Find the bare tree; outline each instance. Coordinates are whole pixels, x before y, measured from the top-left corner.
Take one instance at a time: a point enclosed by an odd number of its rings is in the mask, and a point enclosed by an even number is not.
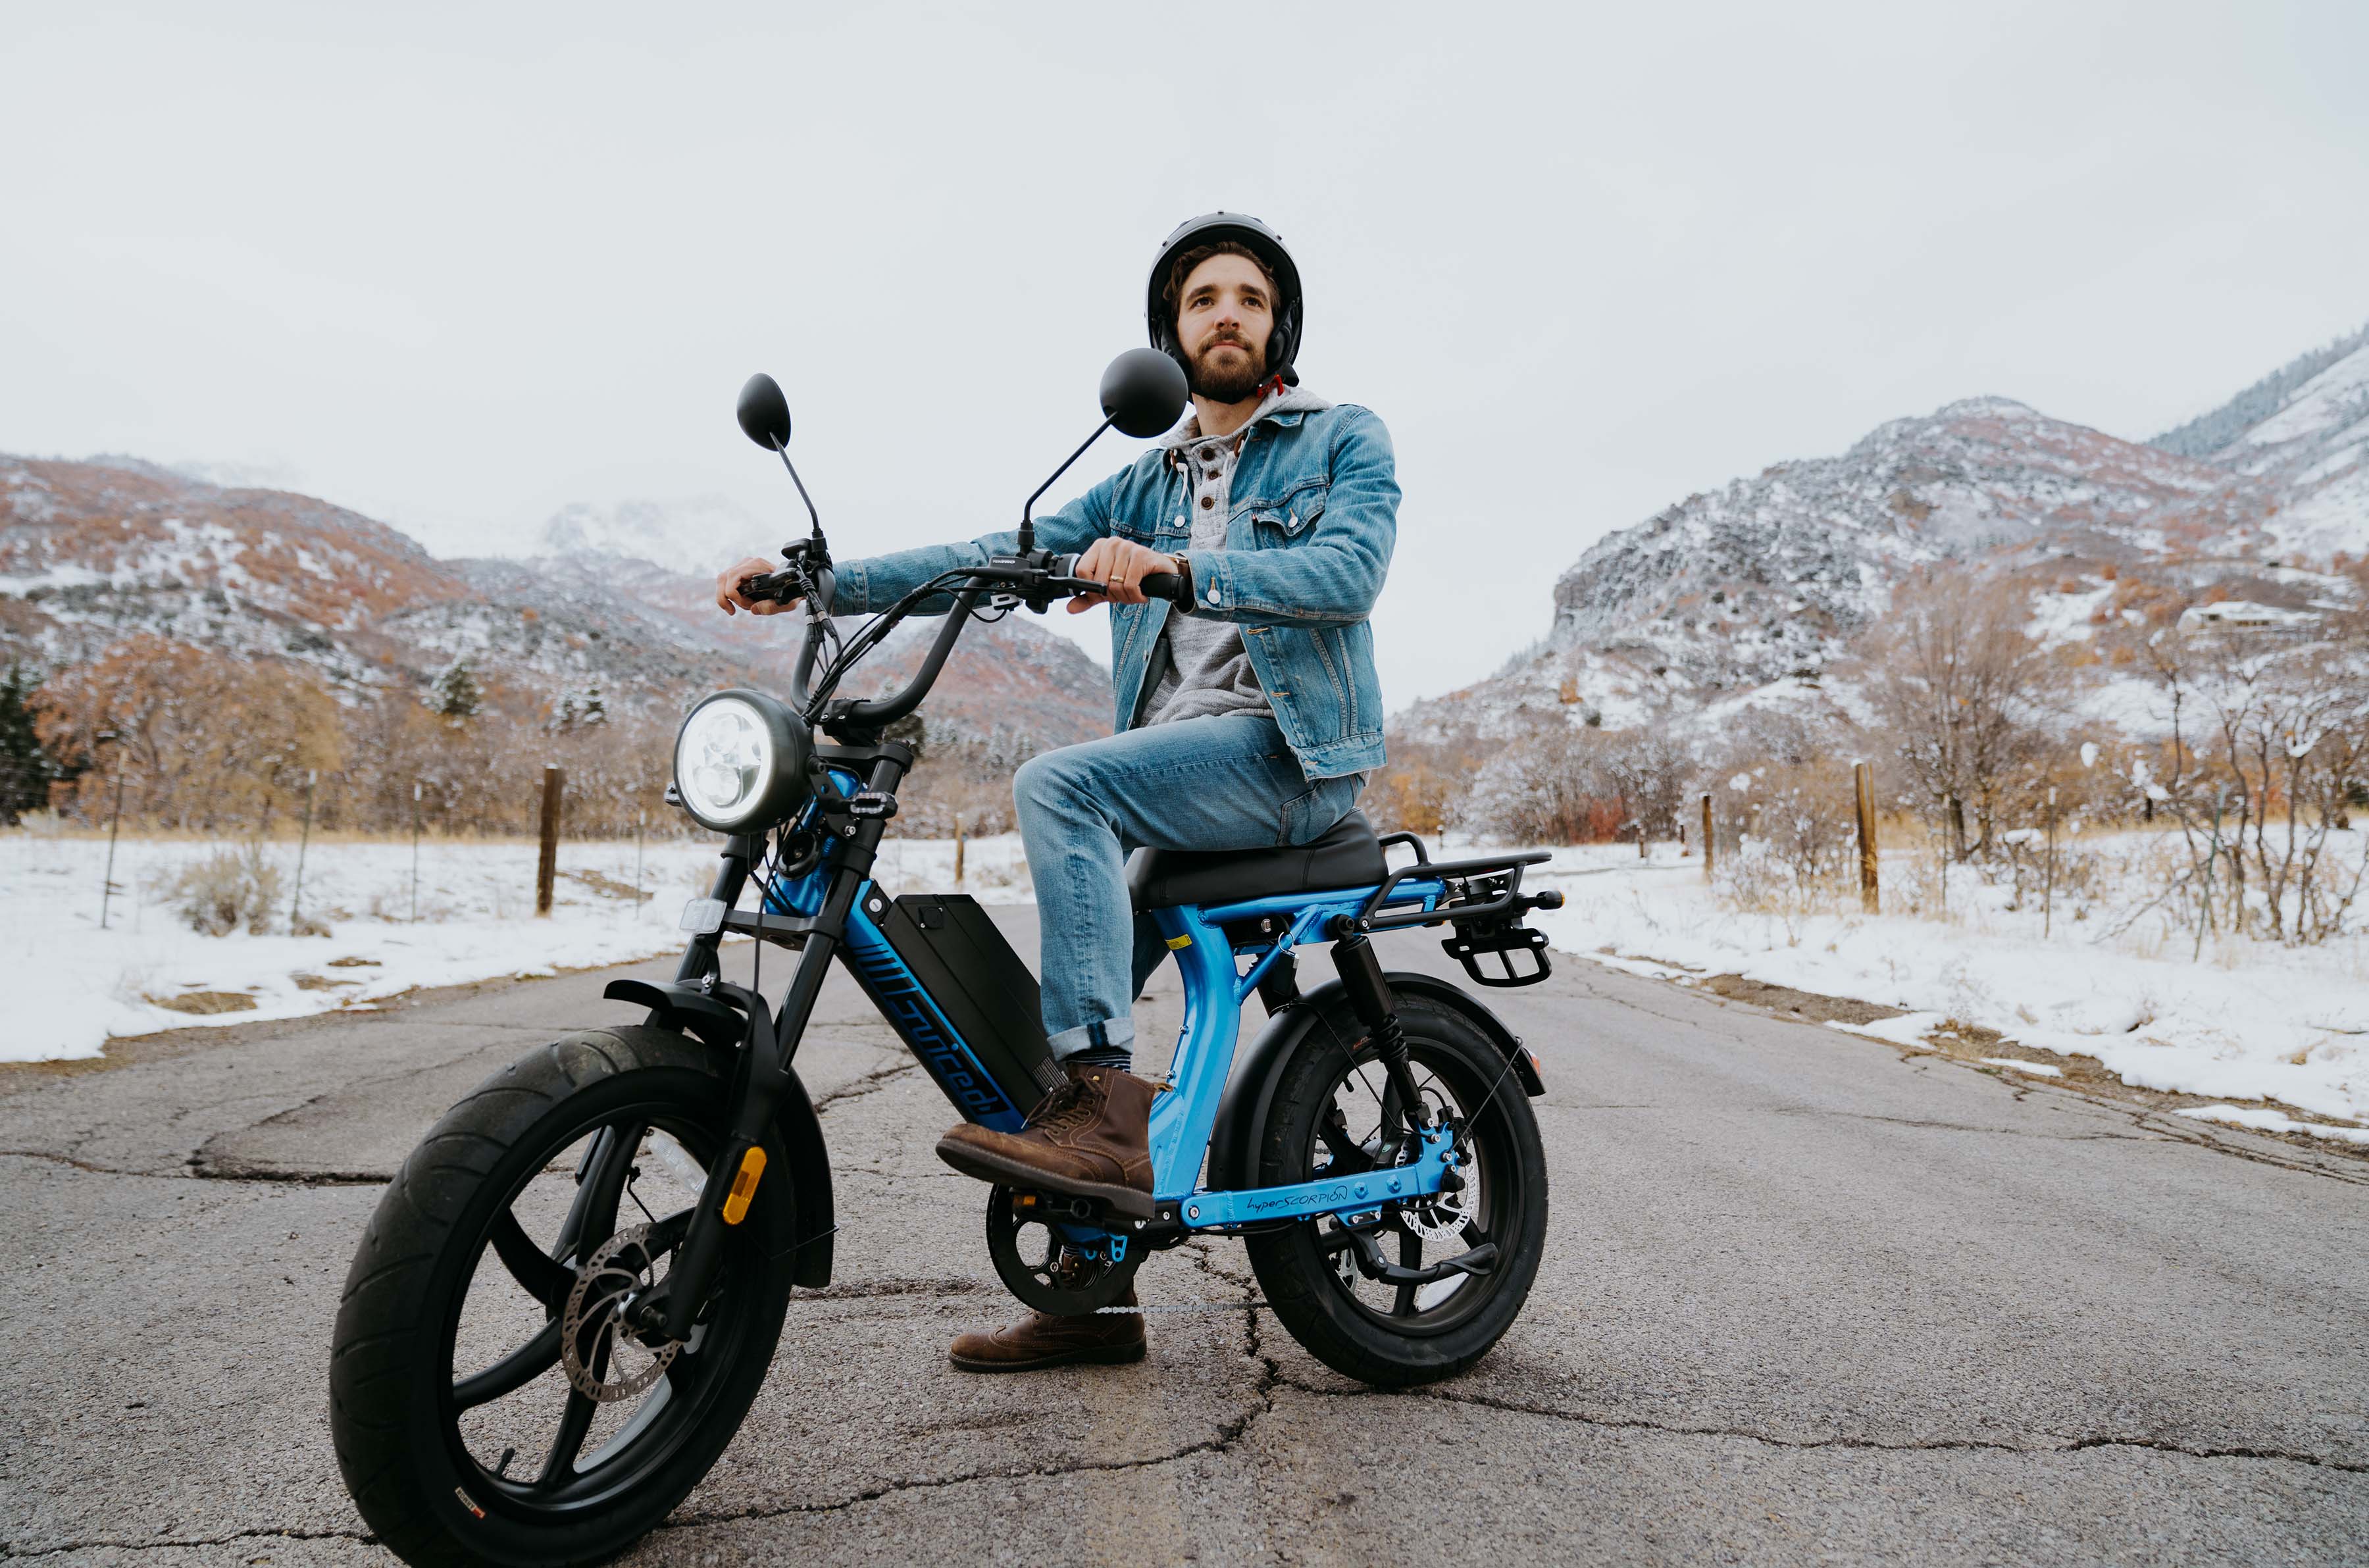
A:
[[[1869,692],[1914,787],[1946,824],[1958,858],[1990,846],[2010,782],[2048,741],[2047,721],[2059,712],[2065,686],[2063,665],[2024,630],[2030,615],[2029,601],[2012,581],[1975,584],[1965,574],[1922,574],[1895,593],[1891,610],[1861,646]],[[1975,840],[1969,844],[1964,815],[1971,807],[1975,818]]]
[[[2322,942],[2343,932],[2369,871],[2369,851],[2346,856],[2340,838],[2369,768],[2369,616],[2334,615],[2325,626],[2272,633],[2241,627],[2182,633],[2171,625],[2156,628],[2144,641],[2146,655],[2167,700],[2171,727],[2158,794],[2180,828],[2189,863],[2167,900],[2192,911],[2198,933],[2216,928],[2291,944]]]

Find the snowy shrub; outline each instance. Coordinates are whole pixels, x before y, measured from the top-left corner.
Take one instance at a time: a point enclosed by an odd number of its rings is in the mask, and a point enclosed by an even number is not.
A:
[[[1804,889],[1856,886],[1857,829],[1855,798],[1850,793],[1850,773],[1837,765],[1769,764],[1755,773],[1748,792],[1748,838],[1758,853],[1773,861],[1793,883]]]
[[[183,868],[167,887],[167,897],[191,929],[204,935],[222,936],[231,934],[243,925],[253,934],[264,933],[280,895],[280,872],[264,858],[259,845],[250,844],[241,850],[221,850]]]
[[[1487,839],[1567,843],[1675,837],[1693,760],[1681,745],[1658,730],[1608,731],[1557,720],[1539,726],[1498,749],[1473,775],[1469,789],[1444,803],[1445,825]]]

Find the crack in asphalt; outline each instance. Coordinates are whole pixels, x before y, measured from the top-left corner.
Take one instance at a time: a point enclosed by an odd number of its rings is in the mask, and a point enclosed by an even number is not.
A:
[[[2117,1132],[2061,1133],[2004,1127],[1985,1127],[1935,1119],[1898,1116],[1814,1106],[1780,1106],[1771,1111],[1773,1115],[1814,1116],[1867,1121],[1923,1129],[1948,1130],[1992,1136],[2003,1136],[2056,1141],[2150,1141]]]
[[[191,1168],[179,1171],[143,1170],[107,1165],[52,1150],[0,1150],[0,1158],[15,1158],[46,1162],[89,1173],[171,1182],[201,1181],[275,1186],[383,1185],[393,1178],[387,1173],[349,1172],[297,1173],[258,1168],[233,1170]]]
[[[339,1172],[301,1174],[212,1155],[209,1150],[226,1139],[241,1137],[302,1115],[336,1097],[349,1096],[457,1066],[492,1048],[494,1042],[481,1042],[453,1056],[344,1082],[243,1127],[225,1129],[209,1136],[187,1160],[193,1174],[202,1179],[216,1179],[217,1168],[233,1180],[284,1181],[308,1185],[383,1185],[394,1179],[392,1173]]]
[[[2187,1117],[2188,1126],[2168,1119],[2164,1114],[2148,1108],[2135,1108],[2082,1095],[2081,1099],[2123,1112],[2131,1117],[2133,1124],[2155,1135],[2149,1141],[2179,1143],[2283,1170],[2352,1185],[2369,1185],[2369,1173],[2357,1173],[2332,1164],[2312,1160],[2283,1158],[2262,1150],[2240,1147]],[[2333,1156],[2321,1156],[2320,1160],[2332,1160]]]
[[[0,1560],[30,1560],[71,1551],[98,1550],[113,1550],[132,1551],[210,1547],[252,1540],[321,1540],[348,1539],[362,1544],[377,1544],[378,1537],[363,1530],[330,1528],[314,1529],[292,1527],[283,1528],[260,1528],[238,1531],[218,1537],[129,1540],[108,1539],[75,1539],[51,1546],[22,1548],[12,1542],[0,1542]]]
[[[177,1172],[115,1166],[53,1150],[34,1149],[0,1149],[0,1156],[51,1162],[88,1173],[164,1180],[192,1180],[283,1186],[385,1185],[395,1178],[394,1172],[360,1170],[296,1170],[267,1165],[208,1152],[223,1139],[241,1136],[311,1109],[330,1098],[373,1086],[393,1083],[460,1064],[487,1047],[482,1044],[456,1056],[341,1084],[246,1125],[212,1134]],[[818,1115],[837,1103],[871,1094],[901,1075],[921,1070],[919,1061],[908,1057],[882,1067],[819,1097],[813,1104]],[[176,1121],[208,1107],[189,1104],[173,1112]],[[95,1128],[73,1139],[71,1147],[79,1148],[97,1133]],[[517,1029],[537,1025],[505,1025]]]
[[[909,1056],[867,1073],[812,1101],[812,1107],[818,1116],[827,1109],[842,1102],[866,1096],[876,1093],[899,1076],[921,1070],[921,1062]]]
[[[922,1277],[919,1278],[892,1278],[863,1284],[837,1284],[795,1292],[794,1302],[823,1302],[931,1296],[965,1296],[1001,1291],[1002,1288],[974,1280]]]
[[[767,1505],[668,1519],[651,1534],[775,1518],[838,1513],[905,1492],[938,1490],[978,1482],[1138,1471],[1171,1464],[1201,1454],[1224,1454],[1237,1448],[1259,1420],[1274,1412],[1274,1390],[1283,1382],[1279,1366],[1263,1348],[1257,1311],[1244,1300],[1244,1358],[1259,1368],[1249,1392],[1253,1402],[1239,1414],[1219,1424],[1215,1436],[1162,1453],[1128,1459],[1095,1460],[987,1469],[956,1475],[890,1482],[828,1503]],[[1251,1288],[1219,1272],[1203,1247],[1177,1249],[1205,1275],[1246,1296]]]
[[[1484,1395],[1434,1388],[1402,1391],[1324,1388],[1284,1377],[1282,1385],[1309,1395],[1333,1399],[1414,1398],[1523,1414],[1610,1430],[1642,1430],[1668,1436],[1735,1438],[1781,1449],[1890,1452],[1995,1452],[2039,1457],[2120,1448],[2141,1448],[2201,1459],[2245,1459],[2290,1463],[2357,1474],[2369,1474],[2369,1462],[2341,1459],[2295,1450],[2243,1446],[2207,1448],[2185,1447],[2165,1439],[2106,1436],[2084,1437],[2051,1447],[2036,1447],[1990,1439],[1941,1439],[1894,1442],[1851,1437],[1789,1438],[1742,1427],[1675,1425],[1643,1418],[1599,1415]]]

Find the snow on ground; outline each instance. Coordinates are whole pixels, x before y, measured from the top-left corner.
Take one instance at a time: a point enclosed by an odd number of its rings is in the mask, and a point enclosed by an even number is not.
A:
[[[2300,1122],[2269,1107],[2215,1104],[2182,1108],[2174,1114],[2186,1117],[2262,1130],[2304,1133],[2369,1146],[2369,1129]]]
[[[2201,962],[2191,959],[2189,940],[2166,941],[2160,933],[2107,936],[2103,919],[2068,921],[2063,902],[2046,940],[2037,898],[2010,911],[2007,891],[1953,873],[1953,915],[1948,921],[1897,914],[1871,917],[1833,905],[1791,914],[1747,913],[1703,885],[1699,864],[1664,847],[1642,864],[1631,847],[1595,846],[1558,850],[1528,885],[1562,888],[1567,906],[1532,917],[1558,948],[1636,973],[1737,974],[1760,982],[1901,1008],[1911,1016],[1848,1028],[1897,1043],[1912,1043],[1946,1019],[1986,1027],[2021,1046],[2094,1059],[2132,1085],[2232,1100],[2273,1100],[2316,1115],[2369,1121],[2369,937],[2355,936],[2320,948],[2288,949],[2260,943],[2205,944]]]
[[[226,847],[216,842],[126,838],[118,844],[107,930],[99,929],[105,839],[0,833],[0,944],[19,981],[7,1024],[0,1029],[0,1062],[97,1057],[109,1039],[193,1025],[252,1022],[363,1007],[412,989],[613,964],[679,950],[678,918],[687,898],[705,893],[715,871],[714,840],[650,841],[637,858],[632,841],[562,844],[552,917],[532,914],[537,851],[532,842],[426,840],[419,848],[416,920],[409,842],[315,841],[304,854],[301,912],[326,926],[327,935],[287,935],[298,845],[269,844],[262,853],[281,876],[269,934],[200,935],[172,908],[168,887],[183,868]],[[875,876],[891,892],[967,890],[985,902],[1026,902],[1031,895],[1016,836],[970,841],[961,888],[956,887],[952,841],[891,840],[882,846]],[[225,1011],[197,1013],[158,1004],[172,1001]]]
[[[1630,846],[1560,848],[1529,885],[1562,888],[1567,906],[1532,917],[1559,949],[1631,972],[1676,979],[1720,973],[1902,1009],[1906,1016],[1837,1028],[1909,1045],[1949,1020],[1986,1027],[2026,1047],[2092,1058],[2133,1085],[2234,1101],[2271,1100],[2318,1116],[2369,1121],[2369,937],[2304,951],[2250,943],[2214,946],[2192,962],[2186,940],[2102,935],[2105,921],[2059,918],[2045,940],[2036,908],[2006,909],[2007,891],[1956,876],[1949,921],[1830,907],[1787,913],[1751,913],[1703,886],[1698,863],[1663,846],[1642,862]],[[200,841],[125,838],[119,846],[108,931],[97,928],[105,840],[0,833],[0,939],[21,982],[0,1061],[97,1056],[108,1039],[203,1024],[275,1019],[372,1004],[411,989],[620,963],[679,949],[680,909],[712,878],[715,846],[708,840],[648,843],[638,869],[632,842],[564,844],[553,917],[532,916],[535,847],[528,842],[428,841],[419,849],[418,917],[412,917],[412,846],[404,842],[315,842],[306,854],[301,906],[328,935],[286,935],[297,846],[266,846],[283,880],[269,935],[200,936],[172,908],[168,887],[181,869],[225,846]],[[956,891],[951,841],[889,840],[875,873],[890,891]],[[961,888],[990,903],[1028,900],[1027,871],[1015,837],[971,841]],[[2045,1076],[2045,1065],[2000,1057],[1997,1065]],[[193,1013],[160,1004],[174,1001],[231,1010]]]

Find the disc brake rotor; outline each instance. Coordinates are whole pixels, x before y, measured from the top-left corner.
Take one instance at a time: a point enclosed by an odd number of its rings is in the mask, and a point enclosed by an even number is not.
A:
[[[1440,1194],[1429,1204],[1407,1207],[1401,1215],[1403,1224],[1427,1245],[1436,1242],[1457,1242],[1460,1249],[1464,1229],[1471,1219],[1465,1205],[1465,1194]]]
[[[1444,1104],[1440,1119],[1455,1130],[1455,1146],[1461,1157],[1461,1173],[1467,1185],[1456,1192],[1444,1191],[1405,1205],[1401,1213],[1402,1222],[1427,1246],[1435,1242],[1453,1242],[1462,1251],[1464,1228],[1471,1221],[1471,1171],[1469,1149],[1462,1125]]]
[[[631,1297],[651,1287],[656,1261],[646,1247],[652,1226],[644,1223],[620,1230],[598,1247],[578,1270],[563,1311],[561,1364],[574,1390],[599,1402],[616,1402],[640,1394],[665,1373],[683,1345],[677,1340],[653,1349],[623,1327],[619,1311]]]

